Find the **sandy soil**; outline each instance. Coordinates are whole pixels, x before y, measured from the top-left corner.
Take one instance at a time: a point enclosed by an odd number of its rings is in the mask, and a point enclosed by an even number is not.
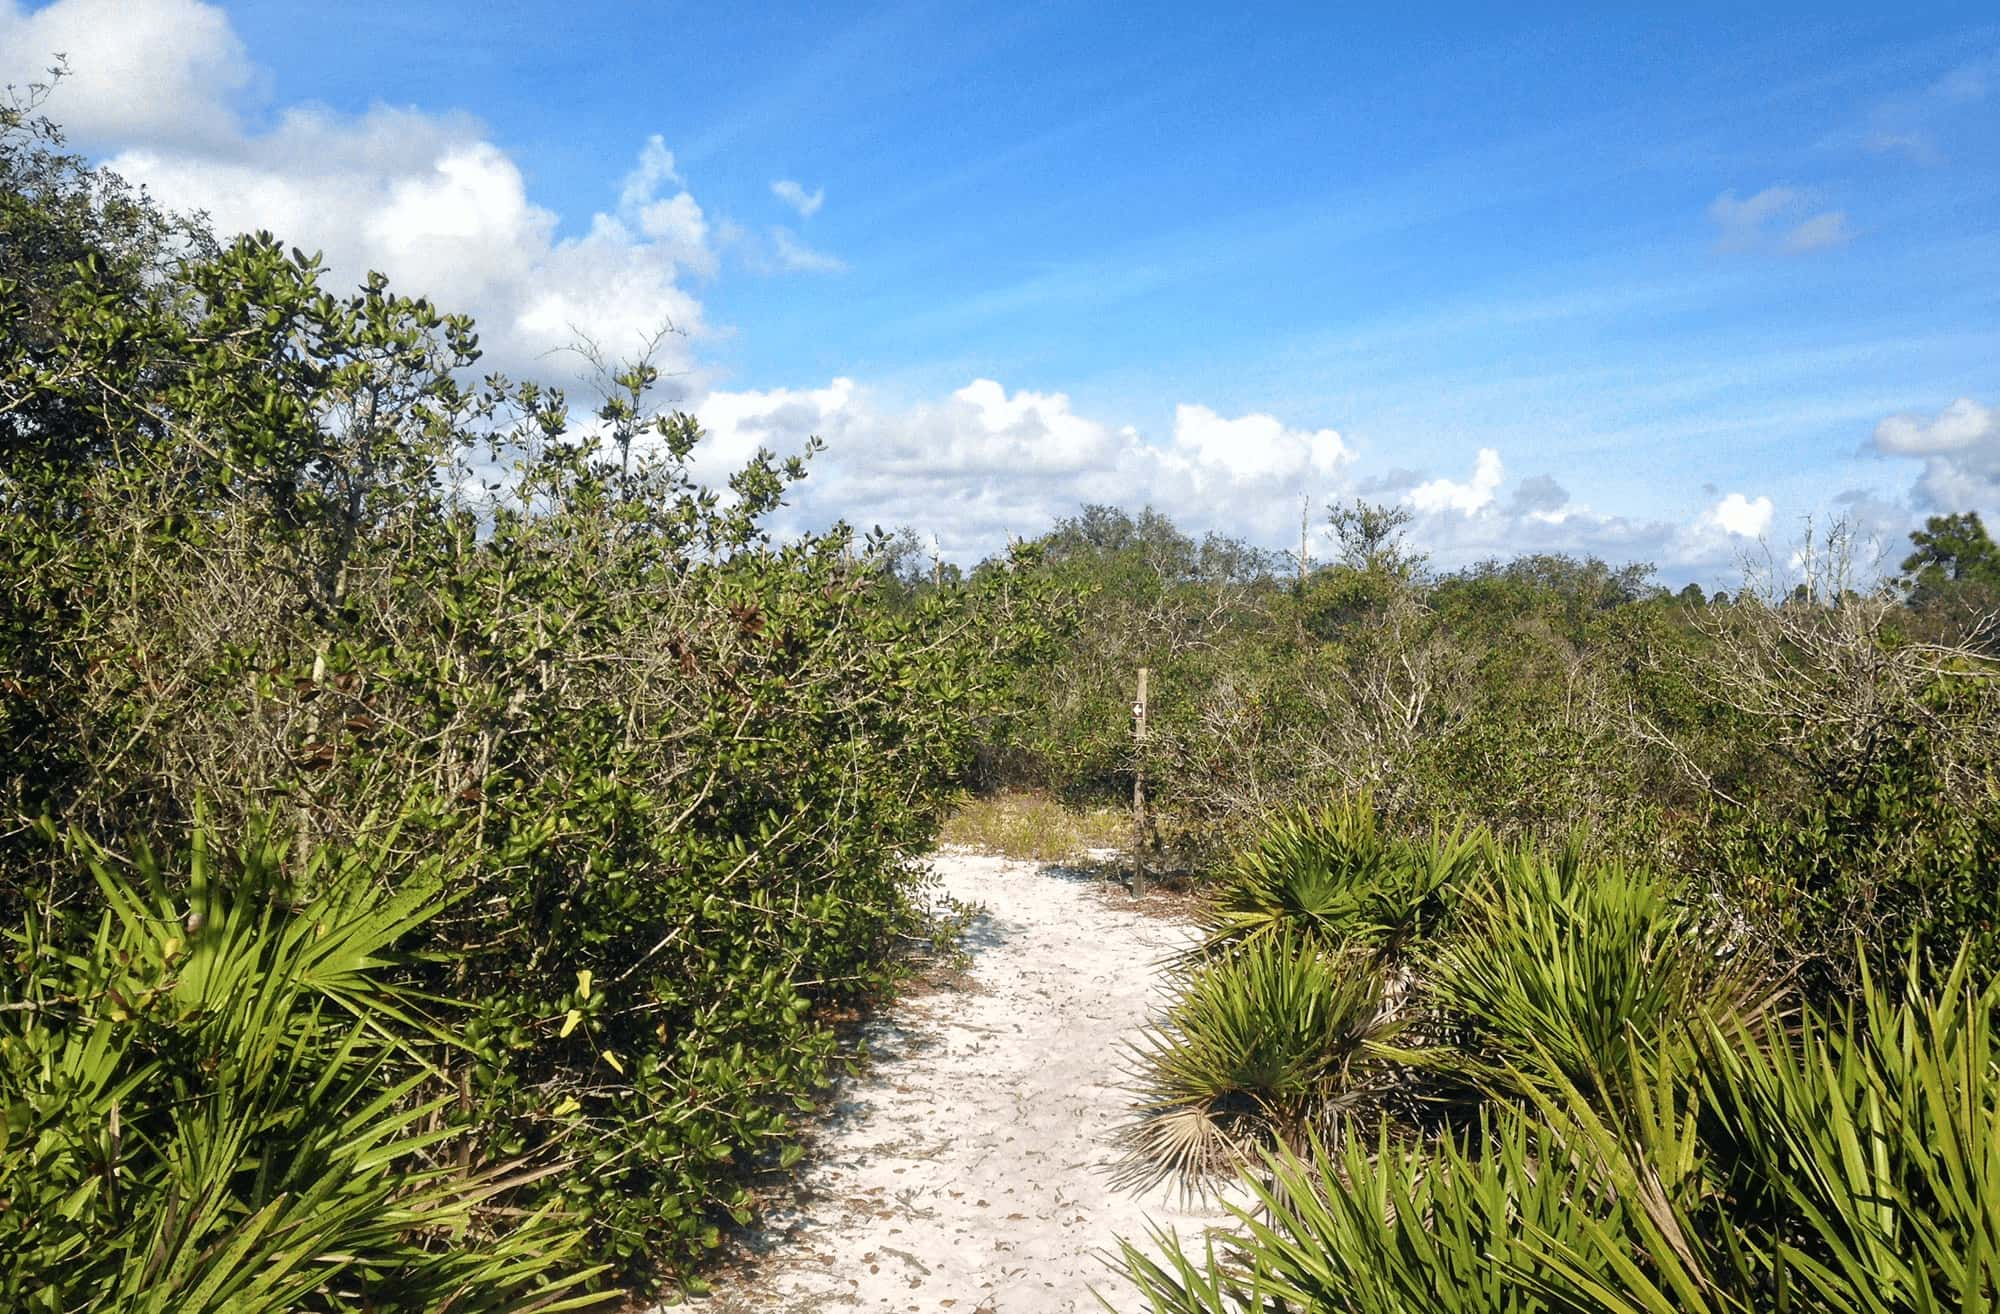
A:
[[[935,860],[945,893],[985,908],[969,929],[970,968],[964,985],[911,998],[869,1026],[872,1068],[842,1089],[840,1107],[813,1148],[797,1201],[773,1210],[752,1243],[759,1256],[745,1270],[718,1281],[716,1294],[685,1308],[730,1314],[824,1310],[951,1311],[955,1314],[1047,1314],[1100,1309],[1093,1287],[1122,1311],[1139,1309],[1126,1284],[1103,1260],[1120,1235],[1140,1241],[1153,1221],[1193,1238],[1208,1224],[1227,1222],[1219,1208],[1189,1210],[1165,1187],[1143,1197],[1112,1185],[1110,1136],[1128,1116],[1128,1095],[1122,1088],[1124,1047],[1158,1003],[1156,962],[1189,939],[1186,926],[1138,912],[1120,889],[1101,892],[1095,879],[993,857],[948,850]]]

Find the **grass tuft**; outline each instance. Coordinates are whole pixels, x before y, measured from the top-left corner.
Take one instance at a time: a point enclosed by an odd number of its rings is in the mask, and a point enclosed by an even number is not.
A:
[[[1093,850],[1124,849],[1130,842],[1131,816],[1121,809],[1106,807],[1079,809],[1070,807],[1044,795],[1024,792],[1004,792],[970,797],[944,825],[940,838],[942,843],[984,851],[1019,860],[1052,863],[1082,860]]]

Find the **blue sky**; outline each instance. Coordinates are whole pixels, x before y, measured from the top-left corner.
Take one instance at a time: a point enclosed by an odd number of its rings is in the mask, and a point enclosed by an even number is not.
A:
[[[58,41],[77,72],[50,107],[85,146],[170,199],[328,251],[344,276],[371,265],[479,311],[498,362],[522,372],[561,372],[550,334],[581,328],[616,349],[664,317],[689,331],[667,347],[682,399],[716,429],[714,466],[819,430],[831,445],[795,517],[912,524],[971,557],[1083,500],[1155,501],[1186,522],[1281,543],[1296,534],[1299,497],[1405,500],[1442,563],[1544,547],[1655,560],[1667,577],[1727,583],[1760,540],[1782,555],[1809,515],[1845,514],[1892,546],[1925,514],[2000,503],[2000,28],[1990,8],[1680,7],[1668,18],[1490,7],[858,6],[509,5],[200,3],[196,0],[0,0],[0,58],[15,81]]]

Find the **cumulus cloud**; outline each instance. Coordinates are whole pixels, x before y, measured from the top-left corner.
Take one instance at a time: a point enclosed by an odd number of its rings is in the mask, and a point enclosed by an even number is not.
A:
[[[662,193],[674,180],[670,157],[656,138],[646,144],[623,186],[616,213],[596,213],[581,236],[557,237],[557,215],[529,200],[520,167],[465,120],[381,108],[354,119],[315,110],[288,110],[269,133],[236,138],[203,150],[136,148],[113,155],[109,165],[174,207],[205,209],[222,233],[268,228],[294,244],[324,250],[336,283],[379,269],[406,290],[420,290],[443,306],[475,313],[491,364],[515,372],[538,370],[546,357],[588,337],[612,355],[631,352],[669,326],[697,336],[705,329],[700,303],[680,282],[683,273],[710,274],[715,262],[702,209],[686,191]],[[684,371],[690,363],[685,339],[676,339],[667,370]]]
[[[1892,416],[1880,422],[1874,434],[1878,449],[1890,455],[1930,456],[1962,452],[1992,443],[2000,434],[1996,426],[1996,411],[1967,398],[1959,398],[1930,420],[1908,415]]]
[[[1753,540],[1761,538],[1770,531],[1775,507],[1769,497],[1746,498],[1742,493],[1731,492],[1709,507],[1697,522],[1697,529],[1714,529],[1733,537]]]
[[[1732,495],[1683,523],[1602,515],[1578,503],[1548,474],[1521,479],[1510,490],[1500,453],[1482,448],[1464,481],[1405,472],[1363,478],[1357,449],[1335,429],[1296,426],[1264,412],[1230,417],[1200,404],[1179,404],[1170,431],[1156,436],[1079,413],[1066,394],[1009,389],[992,379],[977,379],[942,399],[894,406],[851,379],[838,378],[821,388],[712,392],[699,402],[695,413],[711,436],[696,456],[698,473],[717,480],[761,447],[788,454],[814,434],[827,442],[782,529],[805,529],[842,517],[859,526],[909,526],[938,537],[946,556],[966,563],[997,549],[1011,535],[1033,535],[1086,502],[1155,507],[1192,532],[1214,528],[1275,549],[1296,544],[1300,497],[1318,506],[1356,496],[1403,502],[1416,513],[1411,535],[1442,568],[1533,551],[1595,554],[1617,562],[1648,560],[1673,573],[1733,581],[1744,539],[1730,529],[1769,527],[1771,499]]]
[[[1471,479],[1464,483],[1442,478],[1431,480],[1416,487],[1409,494],[1410,503],[1420,512],[1456,511],[1461,514],[1472,514],[1490,505],[1504,478],[1504,469],[1498,450],[1482,447],[1477,454]]]
[[[712,478],[761,446],[784,454],[815,433],[828,443],[793,512],[801,524],[823,523],[838,515],[862,526],[909,524],[938,534],[948,554],[969,560],[992,550],[1011,534],[1032,535],[1085,502],[1156,506],[1190,527],[1214,527],[1273,542],[1295,533],[1297,497],[1324,498],[1343,486],[1353,454],[1336,430],[1293,427],[1266,413],[1228,417],[1200,404],[1178,406],[1171,433],[1154,442],[1136,430],[1077,413],[1067,394],[1009,389],[992,379],[976,379],[942,399],[892,406],[847,378],[822,388],[710,393],[695,410],[712,439],[698,459]]]
[[[1514,516],[1540,520],[1545,523],[1560,524],[1574,512],[1569,491],[1551,476],[1544,474],[1525,479],[1516,486],[1508,506]]]
[[[779,200],[797,212],[802,219],[809,218],[822,208],[825,199],[824,188],[816,188],[808,192],[802,184],[792,179],[780,179],[770,183],[770,190]]]
[[[1191,471],[1216,471],[1236,482],[1308,480],[1323,483],[1337,480],[1354,456],[1337,431],[1325,428],[1311,431],[1290,429],[1274,416],[1258,412],[1229,420],[1204,405],[1182,404],[1176,407],[1171,453]]]
[[[1544,552],[1596,556],[1615,563],[1648,562],[1674,578],[1697,578],[1729,585],[1741,577],[1745,547],[1768,531],[1776,512],[1771,498],[1731,493],[1698,510],[1685,520],[1647,519],[1602,513],[1578,501],[1550,474],[1537,474],[1509,484],[1500,452],[1485,447],[1476,454],[1469,479],[1425,478],[1407,471],[1355,482],[1363,496],[1399,499],[1415,512],[1410,534],[1440,568],[1449,569],[1486,559]]]
[[[1874,432],[1873,448],[1884,456],[1919,459],[1924,464],[1914,492],[1918,500],[1931,508],[1948,511],[2000,507],[2000,408],[1988,407],[1968,398],[1959,398],[1932,418],[1905,414],[1888,417],[1879,423]]]
[[[67,56],[70,70],[48,108],[74,138],[86,144],[139,139],[188,145],[230,140],[238,129],[231,101],[256,80],[256,72],[223,11],[195,0],[63,0],[29,11],[16,0],[0,0],[0,81],[20,89],[43,81],[58,56]]]
[[[1835,210],[1812,212],[1812,198],[1805,191],[1786,185],[1775,185],[1740,200],[1733,190],[1722,193],[1707,207],[1707,215],[1716,230],[1716,249],[1729,252],[1775,250],[1797,254],[1832,248],[1846,243],[1851,237],[1844,212]]]
[[[488,367],[546,375],[550,355],[588,337],[612,356],[631,354],[669,325],[687,335],[667,338],[659,363],[668,376],[686,380],[694,366],[689,341],[706,331],[700,302],[684,284],[716,270],[709,218],[680,180],[672,154],[657,135],[644,142],[610,212],[593,215],[581,234],[559,237],[557,215],[529,199],[521,167],[468,116],[379,107],[357,116],[298,106],[280,111],[268,129],[248,132],[230,108],[231,97],[257,76],[222,11],[194,0],[62,0],[30,13],[0,0],[0,51],[12,66],[46,64],[48,51],[63,50],[75,71],[48,108],[81,139],[111,148],[107,164],[175,209],[206,211],[221,234],[268,229],[290,244],[325,252],[333,289],[379,269],[400,287],[477,316]]]
[[[116,168],[176,208],[207,210],[222,232],[269,228],[291,244],[326,250],[334,287],[379,268],[403,287],[478,316],[489,367],[546,378],[550,354],[588,336],[614,357],[632,351],[668,323],[684,330],[655,361],[712,435],[695,454],[697,474],[719,481],[761,446],[788,454],[817,434],[829,445],[780,530],[812,529],[840,516],[860,525],[909,525],[936,533],[950,556],[972,560],[1089,502],[1156,506],[1191,530],[1214,528],[1274,547],[1295,543],[1299,499],[1395,498],[1416,513],[1415,537],[1445,566],[1524,551],[1587,552],[1686,572],[1726,567],[1745,533],[1769,528],[1771,500],[1732,494],[1680,523],[1597,514],[1546,474],[1512,482],[1497,449],[1480,448],[1464,478],[1401,470],[1364,478],[1356,445],[1342,432],[1253,410],[1234,415],[1182,400],[1162,434],[1079,412],[1065,393],[1014,388],[981,377],[941,398],[892,401],[845,377],[815,388],[716,389],[695,352],[709,330],[690,282],[719,274],[718,251],[759,272],[836,272],[845,266],[780,225],[749,231],[702,206],[664,138],[635,136],[635,153],[606,210],[571,228],[528,194],[523,168],[470,117],[385,107],[354,115],[297,106],[258,116],[254,131],[236,111],[260,80],[222,11],[194,0],[60,0],[29,12],[16,0],[0,0],[0,65],[16,83],[33,78],[61,50],[78,71],[52,110]],[[1719,227],[1765,246],[1811,248],[1845,240],[1845,220],[1786,187],[1739,201],[1727,194],[1710,211]],[[1891,426],[1882,448],[1966,468],[1977,443],[1949,445],[1956,420],[1909,439]],[[779,178],[772,193],[807,220],[823,206],[823,190]]]
[[[1883,495],[1875,489],[1851,488],[1838,493],[1833,500],[1839,517],[1850,527],[1859,541],[1876,546],[1876,555],[1887,555],[1892,544],[1899,544],[1916,525],[1918,518],[1904,500]]]

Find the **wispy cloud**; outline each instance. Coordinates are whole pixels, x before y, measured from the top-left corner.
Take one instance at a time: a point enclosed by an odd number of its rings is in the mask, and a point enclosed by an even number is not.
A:
[[[770,231],[772,250],[778,267],[787,271],[817,273],[836,273],[846,271],[847,265],[843,260],[809,246],[788,229],[781,226],[774,226]]]
[[[1938,166],[1948,157],[1939,137],[1951,135],[1964,120],[1967,108],[1987,99],[2000,72],[2000,54],[1960,64],[1921,87],[1876,101],[1865,113],[1865,127],[1833,133],[1821,144],[1838,149],[1858,149],[1873,155],[1900,156],[1923,166]]]
[[[1845,244],[1852,236],[1843,210],[1812,211],[1812,196],[1798,188],[1781,184],[1766,188],[1746,198],[1739,198],[1733,189],[1720,194],[1707,208],[1707,216],[1717,230],[1716,249],[1730,253],[1772,249],[1795,254],[1823,250]]]
[[[2000,74],[2000,53],[1987,58],[1962,65],[1952,70],[1934,84],[1930,91],[1932,98],[1948,103],[1963,104],[1981,101],[1990,93],[1996,74]]]
[[[802,184],[792,179],[780,179],[770,183],[770,189],[774,196],[797,212],[801,218],[809,218],[821,209],[825,199],[824,188],[820,187],[808,192]]]
[[[1852,235],[1844,211],[1827,211],[1812,216],[1794,227],[1785,235],[1780,245],[1786,252],[1801,253],[1837,247],[1851,240]]]
[[[1756,245],[1764,238],[1767,225],[1774,218],[1797,209],[1802,202],[1802,194],[1789,186],[1778,185],[1767,188],[1745,199],[1739,199],[1733,189],[1723,193],[1711,202],[1707,210],[1708,217],[1718,230],[1717,247],[1724,250],[1744,250]]]
[[[1943,162],[1942,152],[1928,133],[1914,129],[1897,130],[1886,128],[1876,128],[1863,134],[1859,142],[1862,149],[1874,155],[1900,155],[1923,165],[1933,165]]]

